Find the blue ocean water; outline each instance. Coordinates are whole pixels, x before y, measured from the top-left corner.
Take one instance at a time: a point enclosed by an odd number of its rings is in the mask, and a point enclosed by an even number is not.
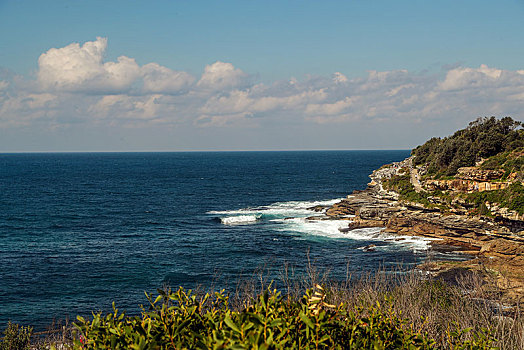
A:
[[[425,242],[420,240],[392,241],[378,234],[376,229],[358,230],[344,235],[338,231],[347,223],[337,221],[309,222],[304,218],[315,214],[309,209],[312,205],[333,203],[355,190],[365,188],[369,173],[383,164],[401,160],[409,155],[409,151],[310,151],[302,152],[133,153],[0,154],[0,326],[10,320],[43,328],[57,318],[74,317],[78,314],[89,315],[92,310],[110,310],[112,300],[122,309],[136,311],[145,302],[144,291],[152,292],[166,284],[193,288],[197,285],[227,287],[243,275],[249,275],[262,265],[273,269],[276,277],[285,263],[303,271],[308,253],[317,266],[329,269],[334,279],[345,276],[347,267],[355,271],[374,270],[380,265],[413,264],[426,257]],[[376,251],[368,253],[359,248],[371,243],[379,245]]]

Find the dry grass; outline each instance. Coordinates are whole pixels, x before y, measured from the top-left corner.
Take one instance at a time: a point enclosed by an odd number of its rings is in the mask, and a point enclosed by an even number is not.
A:
[[[438,348],[449,349],[453,331],[472,328],[460,336],[462,340],[468,340],[485,330],[491,333],[496,340],[493,345],[500,349],[524,349],[524,314],[519,304],[509,306],[501,304],[495,297],[500,294],[493,291],[492,287],[487,289],[486,277],[473,272],[458,274],[451,280],[431,279],[418,271],[404,271],[399,268],[392,271],[383,269],[373,273],[353,275],[348,273],[344,281],[331,281],[327,272],[321,272],[313,265],[309,264],[306,278],[297,279],[293,268],[287,265],[283,269],[277,282],[268,279],[269,272],[261,270],[250,280],[243,280],[238,283],[236,290],[231,296],[231,305],[239,309],[249,304],[254,297],[269,287],[276,288],[290,299],[301,298],[306,290],[318,283],[323,285],[328,292],[326,301],[331,304],[345,303],[350,311],[362,306],[373,306],[379,303],[386,309],[385,301],[391,305],[397,314],[401,315],[413,329],[427,334],[435,340]]]
[[[268,267],[263,267],[250,276],[244,276],[237,282],[236,287],[230,294],[230,304],[233,309],[242,309],[249,305],[255,297],[270,287],[278,289],[289,301],[301,298],[306,290],[317,284],[322,284],[327,292],[326,301],[331,304],[345,303],[348,309],[353,310],[359,307],[376,306],[378,302],[385,308],[392,306],[394,311],[407,321],[410,326],[417,331],[424,332],[436,341],[437,348],[448,349],[453,330],[471,328],[471,331],[462,335],[462,339],[466,340],[483,329],[488,329],[496,340],[494,345],[500,349],[524,349],[524,314],[520,305],[504,306],[494,298],[498,294],[486,289],[485,277],[473,272],[455,275],[453,281],[447,280],[428,279],[424,274],[417,271],[390,270],[382,269],[376,272],[353,275],[348,272],[344,281],[334,281],[329,278],[329,273],[319,269],[308,260],[307,273],[298,275],[292,266],[286,265],[281,269],[278,280],[272,280],[270,276],[274,276]],[[64,324],[57,324],[50,327],[51,331],[36,338],[32,348],[36,349],[49,348],[49,344],[71,344],[72,328],[68,322]],[[203,294],[206,290],[198,289],[196,294]]]

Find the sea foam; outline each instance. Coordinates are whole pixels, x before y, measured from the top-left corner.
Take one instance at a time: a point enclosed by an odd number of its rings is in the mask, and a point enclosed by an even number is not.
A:
[[[377,245],[376,250],[401,250],[423,251],[428,249],[431,239],[422,237],[390,235],[382,232],[384,228],[363,228],[342,232],[339,230],[348,226],[349,220],[316,220],[307,218],[320,214],[311,208],[321,206],[329,207],[342,199],[333,199],[321,201],[300,201],[278,202],[269,205],[231,210],[219,211],[211,211],[206,214],[218,215],[221,223],[225,225],[247,225],[261,222],[271,226],[276,231],[298,234],[298,239],[310,236],[321,236],[334,239],[349,239],[357,241],[366,241],[381,242]]]
[[[223,224],[227,225],[231,225],[248,224],[256,222],[260,217],[260,215],[240,215],[238,216],[234,216],[224,217],[220,219]]]

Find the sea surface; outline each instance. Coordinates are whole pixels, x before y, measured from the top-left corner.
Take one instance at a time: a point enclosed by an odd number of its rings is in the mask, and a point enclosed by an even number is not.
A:
[[[42,330],[55,319],[73,318],[99,310],[109,311],[113,300],[120,309],[136,313],[145,302],[144,291],[153,292],[166,285],[193,288],[197,286],[232,289],[238,280],[252,277],[257,270],[263,269],[277,281],[284,266],[292,266],[298,279],[305,272],[308,257],[319,269],[328,270],[332,279],[344,279],[348,270],[356,274],[399,264],[410,266],[428,258],[428,241],[417,238],[396,241],[374,229],[362,229],[342,234],[338,229],[348,224],[343,221],[306,221],[306,217],[314,215],[311,206],[332,204],[356,190],[365,189],[369,173],[381,165],[406,158],[410,151],[395,151],[220,152],[156,153],[104,153],[0,154],[0,330],[10,320]],[[376,250],[367,252],[362,248],[370,244],[378,245]]]

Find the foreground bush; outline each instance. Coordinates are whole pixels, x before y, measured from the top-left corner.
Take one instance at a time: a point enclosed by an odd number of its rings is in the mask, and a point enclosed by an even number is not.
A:
[[[25,350],[30,348],[30,340],[32,328],[28,327],[19,327],[19,325],[9,322],[5,330],[2,338],[0,338],[0,350]]]
[[[255,279],[242,279],[234,292],[205,294],[201,292],[194,293],[181,289],[174,292],[169,290],[159,291],[159,296],[148,295],[148,304],[138,316],[128,316],[115,309],[109,314],[94,314],[90,319],[79,318],[74,329],[67,324],[52,325],[46,332],[32,333],[30,349],[194,349],[203,348],[226,349],[330,348],[339,349],[524,349],[524,315],[518,303],[509,308],[502,305],[500,290],[485,276],[459,268],[455,269],[455,278],[448,274],[446,280],[428,279],[416,271],[382,270],[372,274],[348,275],[345,281],[335,281],[320,273],[313,265],[309,267],[308,276],[297,278],[292,274],[275,282],[261,274]],[[15,339],[30,339],[26,328],[9,324],[3,341],[0,334],[0,349],[27,349],[28,341],[16,344]],[[319,283],[324,285],[304,294],[308,287]],[[278,284],[278,290],[285,291],[282,295],[273,289]],[[428,262],[428,269],[436,263]]]
[[[81,336],[74,342],[74,348],[151,349],[360,349],[435,349],[435,342],[426,335],[416,331],[395,313],[390,300],[371,306],[363,306],[348,308],[346,304],[331,305],[326,302],[326,294],[323,288],[317,284],[314,291],[308,291],[304,297],[297,301],[285,299],[275,290],[268,290],[249,302],[239,311],[232,310],[227,296],[216,292],[212,298],[209,294],[199,298],[181,288],[174,292],[162,292],[153,300],[151,295],[147,295],[150,306],[149,310],[144,309],[141,316],[127,317],[113,306],[113,312],[107,315],[97,314],[90,321],[79,317],[76,326]],[[449,330],[450,347],[457,349],[490,349],[492,340],[487,332],[480,333],[463,342],[460,337],[469,330]]]

